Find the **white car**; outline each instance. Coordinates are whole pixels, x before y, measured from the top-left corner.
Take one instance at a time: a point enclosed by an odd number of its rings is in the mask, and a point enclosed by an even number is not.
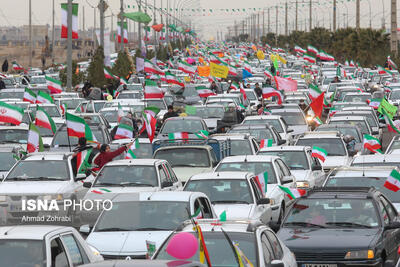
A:
[[[226,141],[229,143],[230,149],[230,154],[231,156],[242,155],[254,155],[258,153],[259,147],[257,140],[252,136],[250,134],[230,133],[226,133],[222,134],[214,134],[210,137],[219,141]]]
[[[113,198],[113,207],[109,210],[104,210],[94,226],[93,230],[90,229],[89,225],[85,225],[80,228],[81,233],[90,233],[86,241],[100,252],[105,259],[125,259],[128,257],[135,259],[139,258],[145,259],[147,254],[146,241],[154,242],[157,248],[161,246],[162,242],[184,221],[190,218],[204,218],[217,219],[210,201],[206,195],[199,192],[166,191],[160,192],[145,192],[126,194],[120,194]]]
[[[119,118],[118,111],[118,107],[106,107],[108,108],[103,108],[98,112],[104,116],[104,117],[108,122],[112,129],[116,126],[118,125],[118,116]],[[132,110],[128,107],[122,107],[122,111],[126,114]]]
[[[198,224],[201,228],[210,258],[211,263],[215,266],[238,266],[237,259],[230,244],[232,242],[237,245],[244,255],[251,263],[244,266],[273,267],[282,266],[293,267],[297,267],[295,256],[270,228],[258,221],[250,221],[246,220],[221,222],[215,223],[215,220],[199,220]],[[193,225],[190,221],[186,221],[184,225],[178,230],[170,235],[169,237],[157,251],[152,260],[175,260],[166,251],[166,246],[171,238],[176,234],[182,232],[187,232],[196,235],[193,229]],[[193,257],[187,260],[198,261],[199,257],[198,251]],[[222,230],[227,234],[228,238],[223,234]]]
[[[72,227],[41,225],[18,225],[16,226],[8,226],[0,227],[0,257],[2,266],[34,266],[49,267],[58,266],[69,267],[96,262],[103,261],[103,258],[96,249],[90,247],[76,230]]]
[[[53,104],[30,104],[28,107],[29,110],[32,110],[32,112],[36,113],[36,106],[38,105],[45,110],[45,111],[52,119],[57,118],[63,119],[62,118],[62,114],[57,105]]]
[[[216,172],[236,171],[239,172],[251,172],[257,175],[267,172],[268,177],[267,192],[265,193],[265,197],[269,198],[272,210],[272,220],[280,222],[283,218],[286,209],[292,202],[278,186],[280,185],[295,188],[296,186],[296,181],[290,170],[284,162],[283,160],[276,156],[247,155],[249,156],[238,156],[226,157],[218,164],[214,170]]]
[[[311,156],[312,152],[311,147],[305,146],[281,146],[279,147],[266,147],[259,150],[258,155],[263,155],[278,156],[285,162],[296,179],[297,187],[302,188],[310,189],[316,186],[321,186],[325,178],[325,174],[321,164],[319,160]]]
[[[303,111],[302,110],[294,109],[289,109],[284,108],[284,109],[271,109],[272,115],[279,115],[283,117],[290,130],[294,130],[292,132],[292,134],[295,140],[297,136],[309,131],[310,127],[307,122]]]
[[[265,199],[263,189],[259,187],[254,174],[245,172],[215,172],[213,173],[205,173],[192,176],[188,182],[185,185],[184,191],[197,191],[205,193],[210,199],[216,212],[220,217],[224,212],[227,220],[240,220],[255,219],[260,220],[267,225],[271,220],[272,213],[269,199]]]
[[[384,166],[396,166],[400,167],[400,155],[395,153],[389,154],[380,154],[376,153],[378,154],[364,155],[359,155],[354,157],[350,164],[350,166],[363,166],[367,167]]]

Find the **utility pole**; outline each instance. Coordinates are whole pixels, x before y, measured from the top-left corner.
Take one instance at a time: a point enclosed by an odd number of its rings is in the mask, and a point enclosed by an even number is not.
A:
[[[257,17],[257,39],[259,42],[260,38],[260,15],[258,12]]]
[[[138,35],[139,49],[142,53],[143,52],[142,49],[142,45],[141,30],[141,24],[142,23],[138,22]],[[139,0],[138,7],[139,12],[141,12],[141,0]],[[167,0],[167,6],[168,4],[169,0],[168,2]],[[167,28],[167,33],[168,31],[168,26]],[[168,20],[167,23],[168,25]],[[168,39],[168,36],[167,37]]]
[[[267,32],[270,33],[271,32],[270,25],[270,8],[268,8],[268,25]]]
[[[156,19],[156,0],[153,0],[153,16],[154,24],[157,24]],[[157,32],[154,32],[154,45],[156,45],[157,41]]]
[[[72,1],[74,0],[68,0],[67,11],[68,9],[67,20],[68,33],[67,36],[67,91],[71,91],[72,89],[72,14],[73,6]]]
[[[356,29],[359,30],[360,30],[360,0],[356,0]]]
[[[298,31],[298,0],[296,0],[295,7],[295,31]]]
[[[125,30],[124,23],[124,11],[123,0],[120,0],[120,21],[121,37],[121,42],[120,51],[123,52],[124,50],[124,37],[125,39],[124,32],[124,28]]]
[[[243,19],[242,24],[242,34],[244,37],[245,27],[245,22]]]
[[[278,5],[276,5],[276,29],[275,42],[275,46],[277,46],[278,34]]]
[[[288,36],[288,5],[286,1],[285,6],[285,36]]]
[[[51,53],[52,63],[53,65],[55,61],[54,57],[55,41],[55,0],[53,0],[52,3],[52,44]]]
[[[100,32],[100,45],[104,50],[104,2],[105,4],[104,0],[100,0]]]
[[[95,49],[96,46],[96,38],[97,40],[96,31],[96,25],[97,27],[96,22],[96,7],[93,8],[94,12],[94,17],[93,32],[93,45]]]
[[[336,0],[333,0],[333,32],[337,31],[336,30],[336,8],[337,8],[336,4]]]
[[[29,67],[32,67],[32,53],[33,49],[32,36],[32,11],[31,13],[32,8],[31,1],[33,0],[29,0]]]
[[[391,0],[391,51],[394,57],[398,55],[398,50],[397,31],[397,0]]]
[[[82,6],[83,11],[82,12],[82,22],[83,26],[82,27],[82,31],[84,35],[84,39],[86,39],[85,23],[85,6]]]
[[[311,33],[312,29],[312,0],[310,0],[309,16],[309,30]]]
[[[262,36],[265,36],[265,12],[263,9],[262,24],[263,24],[262,27]]]
[[[382,0],[382,6],[383,10],[382,17],[382,29],[385,29],[385,13],[384,0]]]

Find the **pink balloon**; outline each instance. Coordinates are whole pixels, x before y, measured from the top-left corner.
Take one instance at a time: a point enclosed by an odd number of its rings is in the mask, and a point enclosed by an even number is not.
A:
[[[173,236],[169,242],[167,246],[166,251],[169,255],[175,258],[184,260],[193,257],[196,253],[198,249],[198,240],[193,234],[185,232],[181,232]]]

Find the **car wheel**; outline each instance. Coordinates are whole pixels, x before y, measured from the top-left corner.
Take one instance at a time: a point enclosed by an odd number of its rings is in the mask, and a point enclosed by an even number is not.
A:
[[[278,223],[281,224],[284,216],[285,214],[285,205],[283,201],[280,208],[280,211],[278,219]]]

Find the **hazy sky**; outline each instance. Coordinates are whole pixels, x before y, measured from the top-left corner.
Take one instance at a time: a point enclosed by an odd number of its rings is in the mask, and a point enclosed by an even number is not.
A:
[[[264,9],[265,19],[265,25],[267,25],[267,11],[268,7],[273,7],[270,13],[271,27],[275,32],[276,5],[280,5],[278,16],[279,21],[278,23],[280,32],[284,32],[284,14],[285,10],[283,7],[286,0],[249,0],[245,1],[241,0],[155,0],[157,8],[162,3],[165,8],[168,1],[172,7],[175,4],[192,8],[198,8],[200,3],[201,8],[208,10],[213,9],[212,13],[201,14],[190,12],[185,14],[196,24],[196,28],[200,30],[203,37],[208,38],[215,36],[217,31],[221,31],[226,33],[226,27],[233,25],[235,20],[238,22],[252,13],[247,8],[256,8],[256,12],[260,12],[260,23],[262,23],[262,13],[259,9]],[[0,11],[0,26],[17,26],[28,24],[28,6],[29,0],[1,0]],[[382,3],[384,3],[386,28],[390,27],[390,0],[361,0],[361,27],[368,27],[370,18],[369,3],[371,4],[372,27],[380,27],[382,24],[382,16],[383,12]],[[313,0],[313,25],[325,26],[329,29],[332,18],[332,0]],[[33,24],[51,24],[52,4],[53,0],[32,0]],[[343,27],[343,23],[347,23],[347,17],[344,15],[349,11],[348,22],[350,26],[355,26],[355,0],[338,0],[338,21],[339,27]],[[80,4],[79,24],[82,28],[82,19],[83,5],[85,8],[85,20],[86,28],[93,28],[93,10],[90,6],[97,4],[99,0],[75,0],[73,1]],[[299,3],[299,15],[298,13],[299,26],[302,30],[308,24],[309,10],[309,0],[297,0],[304,3]],[[293,28],[295,17],[295,0],[288,0],[288,14],[289,28]],[[118,14],[120,6],[120,0],[107,0],[111,8],[107,11],[106,16],[112,14]],[[60,14],[60,3],[65,2],[67,0],[54,0],[56,5],[55,14],[55,21],[56,25],[60,25],[61,21]],[[238,9],[243,10],[244,7],[247,12],[220,12],[221,8]],[[124,0],[125,5],[136,6],[136,0]],[[111,27],[111,17],[106,17],[107,27]],[[138,10],[131,7],[125,11],[130,12]],[[398,2],[398,17],[400,17],[400,5]],[[153,5],[153,0],[146,0]],[[116,25],[116,19],[114,16],[114,22]],[[97,19],[97,26],[100,20]]]

